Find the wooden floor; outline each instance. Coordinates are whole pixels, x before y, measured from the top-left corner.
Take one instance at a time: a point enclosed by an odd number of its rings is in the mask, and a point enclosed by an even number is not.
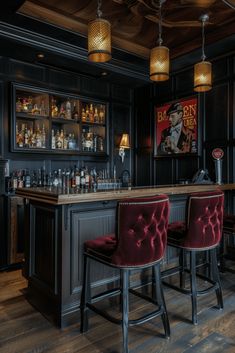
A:
[[[0,353],[39,353],[43,352],[50,353],[121,353],[121,328],[105,320],[97,315],[92,316],[90,323],[90,331],[82,336],[79,331],[79,324],[62,331],[55,327],[49,322],[26,301],[23,292],[28,283],[21,275],[21,271],[0,272]],[[191,310],[189,298],[170,289],[165,289],[165,295],[171,327],[171,339],[165,340],[161,320],[157,318],[143,325],[130,328],[129,333],[129,345],[131,353],[159,353],[163,352],[186,353],[230,353],[235,352],[235,274],[227,272],[221,274],[225,309],[220,311],[212,307],[216,302],[214,293],[199,299],[199,326],[194,326],[189,322]],[[140,299],[132,299],[131,308],[136,312],[145,312],[147,308]]]

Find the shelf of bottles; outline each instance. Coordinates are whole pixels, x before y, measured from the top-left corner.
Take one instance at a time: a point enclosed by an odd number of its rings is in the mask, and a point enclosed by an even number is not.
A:
[[[34,150],[56,152],[70,151],[71,152],[102,153],[106,152],[106,104],[98,102],[88,101],[82,100],[77,97],[66,96],[58,94],[46,93],[36,89],[21,88],[15,87],[15,100],[14,113],[15,119],[14,142],[13,146],[15,150]]]

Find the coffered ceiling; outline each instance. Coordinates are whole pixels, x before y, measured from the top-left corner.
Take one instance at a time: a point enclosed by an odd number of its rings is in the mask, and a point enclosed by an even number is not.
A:
[[[209,16],[209,21],[206,25],[206,44],[210,44],[229,36],[235,33],[235,0],[162,0],[162,8],[163,44],[169,47],[172,58],[185,54],[201,46],[201,23],[198,18],[203,14],[207,13]],[[156,45],[158,33],[159,11],[159,0],[102,0],[102,6],[103,18],[107,19],[111,22],[112,28],[112,45],[117,48],[134,54],[144,58],[148,58],[150,49]],[[36,19],[85,36],[87,35],[87,25],[89,21],[96,18],[97,0],[26,0],[18,11],[19,13]]]

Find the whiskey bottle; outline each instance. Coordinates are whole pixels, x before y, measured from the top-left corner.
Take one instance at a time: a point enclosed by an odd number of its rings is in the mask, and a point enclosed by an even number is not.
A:
[[[52,97],[51,104],[51,115],[53,118],[58,117],[58,108],[56,104],[56,100],[53,98]]]
[[[93,123],[94,121],[94,114],[93,105],[91,102],[89,110],[89,122]]]
[[[76,102],[74,102],[74,105],[72,115],[72,119],[77,121],[78,119],[79,121],[79,116],[78,111],[76,106]]]
[[[99,123],[99,120],[98,109],[99,108],[95,107],[94,116],[94,123]]]
[[[86,113],[84,108],[82,108],[82,122],[86,122]]]
[[[104,106],[102,105],[100,105],[99,118],[99,122],[100,124],[104,124],[105,122],[105,115]]]

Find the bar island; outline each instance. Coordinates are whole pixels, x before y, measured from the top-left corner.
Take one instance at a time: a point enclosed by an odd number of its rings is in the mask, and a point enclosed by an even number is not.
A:
[[[79,314],[80,294],[82,282],[82,253],[84,241],[106,234],[114,232],[115,226],[116,207],[118,200],[131,197],[138,197],[149,196],[164,193],[169,195],[171,204],[170,221],[183,220],[185,215],[185,206],[187,195],[193,192],[206,191],[220,189],[228,193],[235,189],[235,184],[227,184],[223,185],[207,184],[198,185],[192,184],[190,185],[176,185],[152,187],[139,187],[116,190],[91,192],[68,190],[63,190],[56,188],[27,188],[17,189],[16,194],[24,198],[25,208],[25,258],[24,275],[28,278],[27,298],[34,306],[57,325],[62,328],[79,322]],[[118,279],[118,273],[113,270],[106,270],[101,266],[92,268],[92,280],[94,288],[99,285],[108,286],[114,279]],[[165,264],[170,262],[171,254],[167,251]]]

